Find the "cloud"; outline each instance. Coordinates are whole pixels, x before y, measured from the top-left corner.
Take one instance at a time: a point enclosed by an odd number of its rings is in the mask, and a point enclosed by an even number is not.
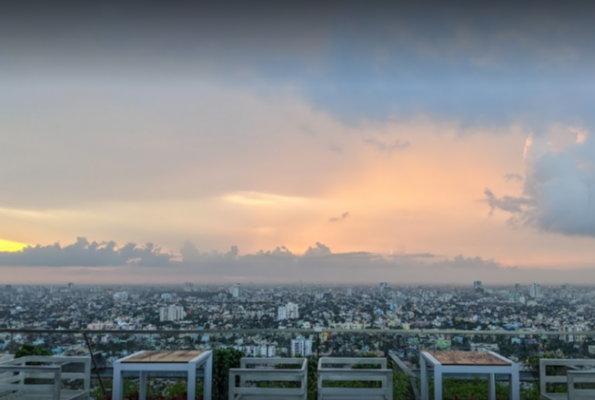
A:
[[[489,7],[454,6],[450,4],[383,2],[369,8],[356,3],[342,6],[320,5],[313,14],[305,7],[258,5],[238,1],[228,12],[219,6],[199,7],[192,2],[184,6],[145,6],[142,12],[122,6],[110,11],[101,6],[88,4],[75,8],[48,7],[34,17],[25,6],[8,7],[0,15],[0,45],[7,50],[1,66],[7,83],[20,83],[45,77],[59,86],[59,79],[75,79],[79,75],[128,81],[159,83],[166,77],[173,80],[220,80],[265,93],[287,86],[299,89],[313,104],[347,120],[383,119],[398,115],[437,113],[449,116],[455,115],[466,122],[509,123],[519,116],[536,121],[549,117],[581,115],[589,119],[592,94],[586,84],[595,61],[589,38],[594,37],[594,27],[587,18],[594,10],[589,1],[570,7],[552,2],[535,7],[529,2],[524,5],[499,2]],[[120,40],[114,40],[102,26],[110,26]],[[127,23],[127,14],[135,14],[135,24]],[[57,20],[62,29],[52,29]]]
[[[315,242],[315,247],[308,247],[308,248],[305,253],[304,256],[323,256],[330,255],[331,251],[329,247],[319,242]]]
[[[344,220],[349,217],[350,213],[348,212],[343,212],[340,217],[331,217],[329,220],[329,222],[334,223],[334,222],[338,222]]]
[[[169,265],[173,256],[150,243],[141,248],[132,242],[120,247],[113,241],[105,242],[89,242],[85,237],[79,237],[74,244],[62,246],[58,243],[46,246],[38,245],[25,247],[22,251],[12,252],[0,252],[0,266],[54,267],[93,267],[124,266],[128,265],[164,267]]]
[[[514,219],[524,225],[533,227],[539,230],[567,235],[575,235],[595,237],[595,140],[580,130],[575,142],[565,146],[562,150],[556,150],[545,135],[531,135],[526,141],[524,150],[525,166],[525,178],[523,190],[520,196],[505,196],[498,198],[488,189],[484,192],[492,213],[496,208],[511,214]],[[576,129],[570,130],[576,133]]]
[[[164,252],[151,243],[141,247],[131,244],[120,247],[114,242],[90,242],[84,238],[78,238],[75,243],[64,246],[57,244],[46,246],[37,245],[15,253],[0,253],[0,266],[6,276],[27,267],[36,267],[36,272],[26,278],[33,284],[52,281],[60,282],[75,276],[75,281],[81,283],[177,283],[197,280],[204,283],[244,282],[249,283],[292,283],[367,284],[385,281],[403,284],[470,284],[474,280],[501,284],[506,283],[533,282],[537,273],[542,283],[581,282],[595,277],[595,270],[567,270],[525,269],[506,266],[494,260],[460,255],[450,258],[427,253],[401,253],[386,255],[362,251],[335,253],[325,244],[317,242],[302,254],[294,252],[284,246],[278,246],[271,250],[261,250],[255,253],[242,254],[235,245],[227,251],[200,252],[194,243],[187,242],[182,245],[178,254]],[[469,278],[469,282],[463,282],[459,279],[462,273]]]
[[[503,179],[509,182],[522,182],[523,180],[523,176],[517,173],[508,173],[503,176]]]
[[[498,198],[489,188],[486,188],[484,192],[487,202],[490,207],[490,216],[497,209],[512,213],[521,213],[528,206],[532,204],[532,200],[525,198],[509,196],[503,196],[502,198]]]
[[[404,141],[396,140],[392,142],[381,141],[381,140],[371,137],[363,139],[365,143],[374,147],[379,151],[386,152],[390,155],[393,151],[404,150],[410,146],[410,141]]]

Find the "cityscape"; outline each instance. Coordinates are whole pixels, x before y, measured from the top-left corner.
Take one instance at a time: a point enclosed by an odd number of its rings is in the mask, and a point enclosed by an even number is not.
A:
[[[0,400],[595,400],[595,84],[595,2],[466,2],[331,1],[319,2],[74,1],[0,1]]]
[[[149,346],[160,349],[176,348],[180,342],[168,343],[162,338],[141,333],[148,330],[165,335],[171,331],[191,342],[192,346],[203,349],[232,347],[254,357],[333,355],[396,354],[415,365],[419,347],[447,349],[487,349],[501,352],[512,359],[522,361],[532,352],[554,351],[561,355],[570,356],[595,351],[595,288],[566,285],[551,287],[513,285],[509,287],[484,287],[480,280],[466,286],[450,287],[394,286],[382,281],[378,286],[241,286],[201,286],[189,282],[176,286],[153,287],[139,286],[104,287],[68,284],[61,286],[4,286],[0,292],[0,337],[0,350],[13,351],[33,338],[35,343],[49,347],[55,354],[74,355],[85,353],[87,349],[81,341],[61,343],[60,331],[88,332],[93,340],[94,350],[103,352],[110,363],[134,350]],[[365,331],[380,334],[355,342],[350,339]],[[10,330],[28,332],[14,335]],[[493,339],[504,331],[509,334]],[[45,332],[35,336],[35,329]],[[124,336],[129,330],[135,334]]]

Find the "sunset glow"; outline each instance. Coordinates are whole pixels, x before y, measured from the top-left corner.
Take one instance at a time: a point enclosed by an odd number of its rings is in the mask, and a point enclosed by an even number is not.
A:
[[[134,281],[136,262],[155,269],[142,278],[159,280],[158,267],[175,281],[192,272],[216,282],[230,276],[273,281],[295,280],[294,265],[316,265],[307,279],[324,281],[392,278],[415,282],[427,275],[437,283],[449,276],[444,270],[473,266],[482,279],[507,282],[518,267],[518,280],[527,279],[537,269],[564,273],[579,283],[595,266],[595,123],[591,82],[595,57],[580,24],[560,22],[554,13],[537,25],[532,8],[503,13],[504,18],[443,9],[432,11],[440,23],[426,12],[412,13],[386,2],[386,13],[371,7],[364,13],[320,7],[321,17],[293,12],[266,19],[261,12],[248,19],[219,10],[193,8],[162,14],[141,14],[129,25],[102,8],[62,22],[59,29],[46,28],[52,18],[24,18],[17,33],[12,19],[0,12],[0,43],[7,49],[0,62],[0,238],[0,252],[17,252],[30,242],[32,251],[0,256],[0,267],[14,268],[12,277],[27,280],[59,273],[84,281],[107,280],[108,268],[124,267],[108,279]],[[114,30],[85,29],[98,21]],[[37,267],[38,274],[23,272],[25,267]]]
[[[25,244],[7,240],[0,239],[0,252],[16,252],[20,251],[28,245]]]

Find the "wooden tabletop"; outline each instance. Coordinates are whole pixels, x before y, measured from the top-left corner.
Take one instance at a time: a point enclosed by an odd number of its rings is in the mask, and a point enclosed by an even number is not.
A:
[[[505,361],[487,352],[449,351],[436,351],[432,352],[427,352],[439,361],[441,365],[467,365],[488,366],[511,365],[511,363]]]
[[[189,351],[181,350],[179,351],[147,351],[140,354],[121,361],[123,363],[186,363],[200,355],[203,351]]]

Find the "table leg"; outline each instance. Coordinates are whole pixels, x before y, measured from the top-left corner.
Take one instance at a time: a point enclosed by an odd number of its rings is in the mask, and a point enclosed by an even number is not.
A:
[[[196,396],[196,370],[197,366],[195,363],[191,363],[188,367],[189,367],[188,371],[187,394],[187,400],[195,400]]]
[[[123,389],[122,372],[120,368],[120,362],[116,361],[114,364],[113,376],[112,393],[112,400],[122,400],[123,393]]]
[[[425,359],[422,354],[422,356],[420,356],[420,361],[421,383],[421,399],[424,400],[429,400],[429,385],[428,378],[427,363]]]
[[[442,400],[443,393],[442,388],[442,372],[441,367],[437,366],[434,366],[434,400]]]
[[[212,371],[213,359],[211,355],[207,360],[207,361],[204,367],[204,383],[203,387],[204,392],[203,397],[204,400],[211,400],[212,396]]]
[[[514,370],[512,374],[511,372],[510,383],[510,400],[520,400],[520,380],[519,375],[518,364],[515,372]]]
[[[147,377],[148,373],[145,371],[140,371],[139,376],[139,400],[146,400],[147,384]]]
[[[489,391],[488,396],[489,400],[496,400],[496,389],[495,374],[491,373],[488,377],[489,383]]]

